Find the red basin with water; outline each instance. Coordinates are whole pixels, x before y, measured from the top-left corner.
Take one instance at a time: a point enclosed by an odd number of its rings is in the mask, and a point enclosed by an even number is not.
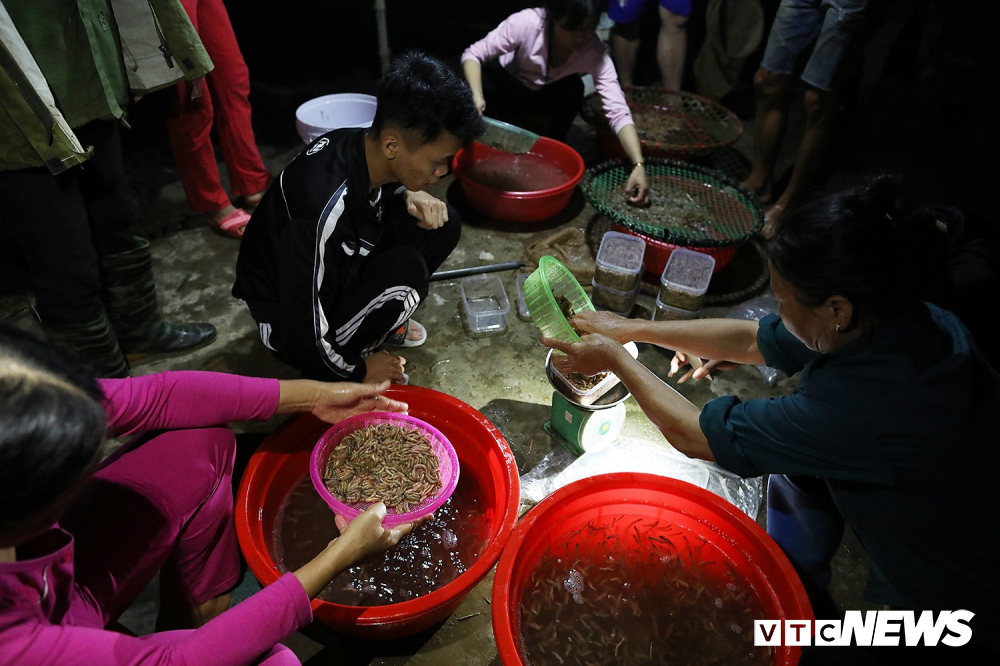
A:
[[[449,439],[458,454],[463,478],[475,479],[486,501],[481,519],[487,526],[487,542],[479,559],[452,582],[414,600],[380,606],[347,606],[316,599],[311,602],[315,620],[341,633],[371,639],[391,639],[418,633],[445,619],[454,612],[472,588],[484,578],[496,562],[516,522],[520,496],[519,477],[512,452],[499,430],[475,409],[453,397],[425,388],[395,385],[386,394],[391,398],[408,402],[410,415],[431,423]],[[292,489],[309,473],[309,462],[314,444],[329,426],[308,414],[286,422],[263,442],[252,457],[241,481],[236,504],[236,524],[240,546],[252,572],[263,585],[272,584],[281,574],[274,557],[274,532],[279,510]]]
[[[452,168],[469,202],[477,211],[490,218],[518,222],[535,222],[554,216],[566,207],[585,172],[584,160],[574,149],[564,143],[542,136],[528,153],[521,155],[512,154],[475,142],[460,149],[453,159]]]
[[[567,548],[575,543],[589,545],[585,537],[587,524],[612,521],[618,516],[639,516],[680,531],[684,536],[673,536],[675,558],[703,557],[705,545],[711,547],[712,561],[703,563],[725,571],[723,564],[735,571],[757,596],[765,619],[814,619],[805,591],[790,562],[764,530],[736,507],[711,492],[686,482],[654,475],[634,473],[614,473],[583,479],[561,488],[528,512],[512,534],[498,564],[494,579],[491,610],[494,632],[501,660],[507,666],[526,665],[519,630],[519,612],[521,599],[536,563],[551,549]],[[777,647],[773,663],[777,665],[797,664],[800,654],[799,647]],[[631,544],[628,520],[621,520],[622,543]],[[585,549],[577,547],[577,556],[586,558]],[[567,530],[581,529],[566,538]]]

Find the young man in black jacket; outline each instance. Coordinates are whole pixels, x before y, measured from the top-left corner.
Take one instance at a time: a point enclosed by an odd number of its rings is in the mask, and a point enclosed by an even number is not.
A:
[[[370,129],[337,129],[317,139],[285,168],[251,217],[242,240],[233,295],[246,301],[266,346],[312,379],[405,382],[403,357],[374,351],[386,341],[406,347],[422,344],[427,333],[411,316],[428,291],[429,277],[458,245],[462,222],[452,207],[421,191],[446,175],[452,154],[482,133],[484,126],[467,85],[440,61],[414,51],[398,58],[377,85],[377,111]]]

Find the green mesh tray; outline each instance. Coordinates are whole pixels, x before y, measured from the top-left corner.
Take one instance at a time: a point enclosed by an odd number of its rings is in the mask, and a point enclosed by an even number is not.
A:
[[[595,310],[588,296],[571,272],[559,261],[551,256],[543,256],[539,261],[539,266],[526,280],[524,286],[525,301],[532,319],[544,337],[571,342],[579,342],[580,338],[570,325],[560,306],[560,302],[568,302],[574,314],[587,310]]]
[[[742,135],[743,127],[737,116],[717,102],[691,93],[660,88],[635,86],[623,88],[645,156],[691,156],[708,154],[733,143]],[[594,92],[585,99],[580,112],[581,117],[597,131],[614,135],[605,117],[600,96]]]
[[[595,209],[630,229],[652,238],[676,245],[696,247],[720,247],[740,244],[758,232],[764,224],[763,213],[748,189],[740,183],[719,172],[693,164],[661,158],[647,158],[646,170],[652,204],[649,208],[638,208],[627,203],[625,189],[632,166],[621,161],[608,161],[589,170],[584,180],[584,193],[587,200]]]

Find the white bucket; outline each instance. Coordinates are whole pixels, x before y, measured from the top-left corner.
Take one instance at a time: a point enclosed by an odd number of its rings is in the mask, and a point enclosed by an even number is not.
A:
[[[303,103],[296,111],[296,131],[307,145],[323,134],[335,129],[346,128],[367,127],[371,125],[375,114],[377,102],[374,96],[355,93],[343,93],[322,96]]]

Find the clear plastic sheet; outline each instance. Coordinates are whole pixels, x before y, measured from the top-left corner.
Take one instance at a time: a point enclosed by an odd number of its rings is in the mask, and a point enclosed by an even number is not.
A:
[[[617,472],[633,472],[650,473],[686,481],[715,493],[733,504],[755,520],[762,498],[763,482],[760,477],[743,479],[712,463],[690,458],[670,447],[639,439],[626,438],[601,450],[590,450],[578,458],[560,447],[549,453],[530,471],[521,478],[521,503],[536,504],[556,490],[577,480],[601,474]]]
[[[771,294],[766,294],[745,301],[733,307],[727,314],[727,318],[739,319],[751,321],[758,321],[769,314],[776,312],[778,308],[778,301]],[[772,387],[780,380],[786,377],[784,373],[764,365],[758,365],[758,370],[767,384]]]

